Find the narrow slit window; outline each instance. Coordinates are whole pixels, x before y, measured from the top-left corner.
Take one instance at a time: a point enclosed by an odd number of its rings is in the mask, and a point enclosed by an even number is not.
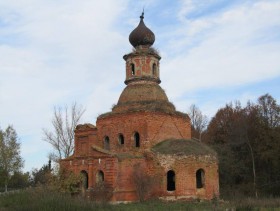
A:
[[[199,188],[204,188],[205,184],[205,173],[203,169],[199,169],[198,171],[197,169],[196,176],[196,186],[199,190]]]
[[[130,66],[131,66],[131,75],[134,76],[135,74],[135,66],[132,62]]]
[[[124,145],[124,137],[121,133],[118,138],[119,142],[120,145]]]
[[[110,150],[110,140],[108,136],[107,135],[104,139],[104,149],[109,150]]]
[[[96,177],[96,184],[99,184],[104,182],[104,172],[100,170],[100,171],[97,172]]]
[[[156,64],[154,62],[153,66],[152,71],[153,76],[156,76]]]
[[[81,171],[82,182],[81,185],[82,183],[82,187],[84,190],[88,189],[88,174],[84,169],[83,171]]]
[[[135,148],[136,146],[137,148],[140,147],[140,136],[138,132],[137,131],[134,135]]]
[[[167,173],[167,191],[172,191],[176,190],[175,177],[175,172],[173,170],[169,170]]]

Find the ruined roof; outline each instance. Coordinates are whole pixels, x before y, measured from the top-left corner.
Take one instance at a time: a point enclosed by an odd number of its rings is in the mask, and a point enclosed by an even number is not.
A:
[[[95,127],[93,124],[87,123],[85,124],[80,124],[76,126],[76,130],[83,130],[92,129],[96,129],[96,125]]]
[[[150,46],[154,43],[155,39],[155,36],[153,32],[145,25],[143,20],[144,18],[144,13],[142,13],[142,14],[140,17],[140,21],[138,26],[130,33],[129,38],[130,43],[135,47],[142,45],[145,45]]]
[[[154,146],[152,149],[153,152],[157,152],[162,154],[177,155],[212,155],[216,156],[216,152],[208,146],[198,141],[193,140],[177,139],[169,139],[164,141],[163,141]]]
[[[110,151],[106,149],[104,149],[98,146],[94,145],[91,146],[92,149],[102,153],[110,155],[114,155],[115,154]]]
[[[150,111],[148,110],[168,112],[170,113],[175,112],[175,108],[173,104],[169,102],[169,101],[163,89],[156,83],[150,83],[146,82],[144,83],[133,83],[128,85],[123,91],[120,97],[116,106],[112,109],[113,111],[118,113],[128,111]]]

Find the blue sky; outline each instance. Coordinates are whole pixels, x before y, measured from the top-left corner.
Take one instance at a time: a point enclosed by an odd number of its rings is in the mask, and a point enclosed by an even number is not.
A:
[[[89,122],[94,124],[98,115],[108,111],[116,103],[121,92],[125,86],[123,82],[125,77],[125,64],[122,56],[131,51],[132,47],[128,40],[129,33],[137,26],[143,7],[145,8],[145,23],[156,35],[154,47],[158,49],[162,57],[160,69],[162,85],[170,99],[180,111],[186,111],[191,104],[196,104],[210,119],[217,110],[231,101],[240,100],[243,105],[249,100],[255,101],[260,96],[268,92],[280,103],[280,1],[266,0],[238,0],[234,1],[218,0],[184,0],[178,1],[146,0],[142,1],[116,0],[93,1],[89,0],[74,1],[64,0],[27,0],[23,1],[13,0],[0,0],[0,126],[3,130],[11,123],[18,132],[22,146],[22,155],[25,161],[25,171],[40,167],[47,162],[47,155],[52,150],[48,143],[42,141],[42,128],[51,129],[51,119],[54,106],[70,105],[74,101],[84,106],[86,110],[81,123]]]

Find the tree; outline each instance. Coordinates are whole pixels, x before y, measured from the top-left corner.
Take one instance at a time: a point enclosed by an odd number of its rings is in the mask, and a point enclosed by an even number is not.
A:
[[[7,192],[9,181],[11,177],[15,172],[19,172],[20,170],[23,166],[23,160],[20,155],[20,144],[18,140],[17,134],[13,127],[9,125],[5,131],[0,130],[0,171],[1,177],[3,180],[5,187],[5,191]]]
[[[140,202],[142,202],[150,197],[153,189],[157,186],[159,185],[158,182],[159,180],[156,179],[156,177],[154,177],[148,174],[146,169],[139,163],[138,163],[133,166],[133,173],[132,171],[133,178],[133,182],[135,186],[135,190],[137,195]]]
[[[78,106],[74,102],[71,107],[70,113],[66,105],[63,110],[61,107],[54,107],[54,115],[52,120],[52,124],[54,131],[50,131],[46,129],[43,129],[44,136],[43,140],[51,144],[54,149],[54,153],[51,153],[50,158],[57,163],[60,159],[68,157],[74,152],[74,131],[85,110],[82,106]]]
[[[11,177],[11,178],[9,182],[9,187],[12,188],[16,189],[28,187],[30,184],[31,186],[31,180],[29,172],[24,172],[26,173],[20,172],[15,172]]]
[[[49,183],[51,179],[52,175],[51,173],[52,169],[51,168],[51,161],[49,161],[49,163],[42,166],[40,170],[36,169],[32,170],[31,175],[32,173],[32,182],[35,186],[39,184],[44,185]]]
[[[262,191],[270,194],[279,196],[280,182],[280,126],[280,106],[272,96],[268,94],[266,94],[260,97],[259,96],[256,106],[257,108],[259,121],[258,122],[258,135],[257,139],[259,144],[257,145],[259,154],[257,164],[259,168],[259,184],[261,184]]]
[[[258,109],[260,116],[262,120],[265,125],[272,128],[279,127],[280,125],[280,106],[278,105],[277,104],[276,100],[270,95],[268,94],[266,94],[258,98]]]
[[[242,107],[238,101],[235,105],[228,104],[223,108],[219,109],[208,125],[207,132],[207,142],[217,151],[219,159],[220,185],[222,193],[228,189],[231,195],[234,189],[238,194],[254,194],[257,198],[259,194],[266,194],[279,196],[280,180],[280,126],[279,122],[280,118],[280,108],[275,99],[268,94],[260,96],[256,104],[249,101],[245,107]]]
[[[237,190],[243,193],[243,188],[247,191],[253,189],[249,187],[251,186],[245,187],[244,184],[250,184],[251,180],[251,173],[250,175],[251,167],[251,163],[250,152],[250,148],[247,144],[249,140],[246,137],[248,130],[246,119],[242,108],[238,100],[233,106],[232,103],[228,104],[223,108],[219,109],[215,116],[213,117],[208,126],[207,133],[207,142],[217,151],[220,165],[219,164],[220,180],[221,190],[226,192],[229,189],[232,193],[232,189]]]
[[[201,140],[202,134],[205,130],[207,126],[208,120],[206,115],[203,115],[199,108],[195,105],[193,104],[189,107],[189,111],[187,112],[191,120],[192,137],[197,138],[200,142]]]

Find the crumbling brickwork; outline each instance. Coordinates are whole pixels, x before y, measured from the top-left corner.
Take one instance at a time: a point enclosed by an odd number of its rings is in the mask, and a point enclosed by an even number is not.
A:
[[[159,86],[160,82],[159,62],[161,58],[151,46],[155,39],[153,32],[146,27],[142,15],[139,25],[130,35],[129,39],[135,50],[123,57],[126,62],[126,77],[125,81],[126,87],[121,94],[117,103],[110,112],[101,115],[97,118],[96,126],[90,124],[78,125],[75,131],[75,150],[73,155],[60,161],[61,166],[76,174],[82,173],[85,179],[84,188],[90,190],[95,190],[100,182],[105,183],[111,189],[110,201],[136,201],[145,198],[155,197],[167,200],[190,199],[205,199],[209,200],[219,195],[218,162],[215,152],[202,143],[191,140],[191,127],[188,115],[177,111],[174,105],[170,103],[163,89]],[[144,186],[141,194],[138,189],[139,184]]]

